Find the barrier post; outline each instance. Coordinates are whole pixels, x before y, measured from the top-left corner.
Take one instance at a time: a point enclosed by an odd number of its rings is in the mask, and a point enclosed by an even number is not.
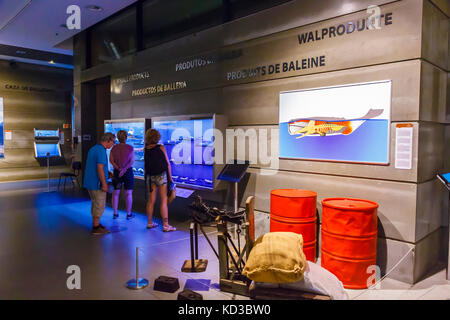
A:
[[[137,290],[142,289],[148,286],[149,282],[147,279],[143,278],[139,278],[139,247],[136,247],[136,278],[134,279],[129,280],[126,285],[128,287],[126,288]]]

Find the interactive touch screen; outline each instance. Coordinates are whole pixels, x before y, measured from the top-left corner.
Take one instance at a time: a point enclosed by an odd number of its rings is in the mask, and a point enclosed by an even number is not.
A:
[[[249,166],[249,162],[245,160],[245,163],[239,163],[235,160],[233,164],[227,164],[222,170],[216,179],[234,182],[238,182],[241,180]]]
[[[389,164],[389,143],[390,121],[391,91],[391,80],[370,83],[354,84],[342,86],[319,88],[280,93],[279,110],[279,158],[303,159],[380,164]]]
[[[40,158],[47,157],[47,153],[48,153],[50,157],[59,157],[61,156],[61,152],[60,148],[59,143],[35,143],[35,156],[36,158]]]

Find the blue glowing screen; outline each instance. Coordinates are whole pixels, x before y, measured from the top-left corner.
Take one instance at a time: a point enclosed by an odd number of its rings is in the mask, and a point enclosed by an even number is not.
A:
[[[59,130],[39,130],[35,129],[35,137],[42,138],[51,138],[49,137],[56,138],[54,137],[58,138],[59,136]]]
[[[105,132],[112,132],[117,136],[118,131],[125,130],[128,134],[126,143],[133,146],[135,155],[135,161],[133,166],[133,170],[135,177],[144,177],[144,146],[145,126],[145,122],[143,121],[126,122],[126,121],[113,121],[109,122],[105,122]],[[113,168],[108,160],[109,167],[109,171],[113,172]],[[109,161],[109,156],[110,150],[107,151]],[[119,142],[116,138],[116,143],[120,143]]]
[[[37,143],[35,144],[36,150],[36,157],[38,158],[43,157],[47,157],[47,153],[49,153],[49,156],[53,157],[57,157],[61,156],[60,151],[59,144],[57,143],[51,144]]]
[[[213,151],[213,147],[212,130],[214,125],[212,117],[207,119],[181,120],[154,121],[152,125],[154,129],[158,130],[161,135],[161,139],[160,143],[165,146],[171,164],[172,172],[172,176],[175,183],[190,186],[208,188],[213,188],[213,165],[212,161]]]

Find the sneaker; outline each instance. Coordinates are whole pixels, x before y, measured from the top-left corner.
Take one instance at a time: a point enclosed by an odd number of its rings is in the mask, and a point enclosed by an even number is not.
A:
[[[131,215],[127,215],[126,218],[128,220],[132,219],[132,217],[133,219],[135,215],[133,214],[129,214]]]
[[[113,214],[113,219],[117,219],[119,216],[119,214]]]
[[[110,230],[109,230],[105,227],[103,225],[99,224],[100,225],[96,228],[94,227],[93,226],[91,234],[92,233],[94,235],[101,235],[110,233]]]

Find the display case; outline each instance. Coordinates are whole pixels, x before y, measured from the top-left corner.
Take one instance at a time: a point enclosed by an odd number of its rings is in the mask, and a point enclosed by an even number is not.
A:
[[[105,132],[109,132],[113,133],[117,136],[117,132],[121,130],[125,130],[128,134],[127,142],[126,143],[134,147],[135,161],[133,167],[134,177],[140,179],[144,179],[144,157],[145,135],[146,130],[150,128],[151,123],[150,119],[140,118],[135,119],[129,119],[107,120],[104,121]],[[113,168],[109,160],[110,150],[107,150],[109,169],[109,171],[113,172]],[[118,141],[116,138],[116,144]]]
[[[222,187],[221,182],[216,179],[223,166],[223,159],[218,159],[218,163],[214,163],[213,158],[217,152],[217,147],[224,147],[224,142],[225,132],[227,125],[226,119],[223,115],[209,114],[177,116],[152,118],[152,127],[160,132],[161,136],[160,144],[165,146],[171,164],[172,172],[172,177],[175,183],[179,186],[196,189],[216,190]],[[216,133],[220,131],[221,136],[216,138]],[[220,139],[220,143],[215,143],[216,139]],[[224,150],[221,150],[223,155],[225,154]]]

